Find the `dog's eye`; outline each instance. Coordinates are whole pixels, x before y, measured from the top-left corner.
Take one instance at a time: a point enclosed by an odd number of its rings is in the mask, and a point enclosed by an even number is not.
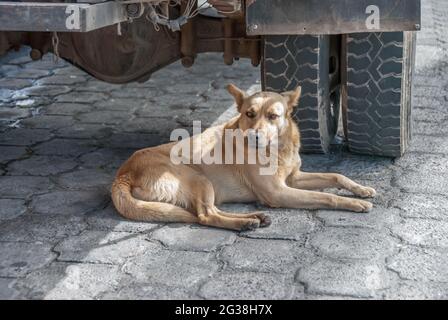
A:
[[[268,119],[274,121],[272,120],[276,120],[279,116],[275,114],[269,114]]]
[[[253,112],[251,111],[247,111],[249,112],[246,112],[246,116],[250,118],[253,118],[257,115]]]

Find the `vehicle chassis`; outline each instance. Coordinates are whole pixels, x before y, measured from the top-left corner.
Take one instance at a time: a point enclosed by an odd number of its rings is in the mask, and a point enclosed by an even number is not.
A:
[[[153,72],[179,59],[186,68],[193,65],[197,54],[207,52],[222,52],[224,63],[230,65],[239,58],[249,58],[254,66],[261,64],[263,88],[277,91],[288,90],[295,86],[315,82],[316,86],[308,90],[311,95],[322,95],[308,105],[317,104],[314,114],[299,114],[299,118],[314,117],[313,122],[299,121],[304,130],[315,130],[310,136],[310,143],[305,142],[303,151],[326,152],[335,130],[333,124],[339,113],[331,108],[342,110],[345,134],[354,142],[348,145],[355,152],[397,157],[403,154],[410,138],[410,98],[415,40],[414,32],[421,28],[420,0],[217,0],[209,2],[233,3],[239,9],[213,17],[201,14],[181,20],[190,0],[177,0],[173,6],[162,0],[74,0],[67,2],[50,0],[46,2],[38,1],[16,2],[0,1],[0,55],[23,44],[31,47],[30,56],[36,61],[48,52],[52,52],[101,80],[113,83],[122,83],[147,80]],[[178,24],[155,26],[146,13],[145,5],[157,5],[158,10]],[[296,61],[294,71],[290,65],[283,66],[273,63],[292,55],[300,60],[306,50],[313,54],[309,61]],[[386,66],[393,78],[386,74],[376,75],[379,63],[398,60],[403,69],[396,71],[393,66]],[[385,123],[389,110],[382,114],[383,119],[371,119],[376,111],[384,108],[391,105],[391,116],[400,118],[398,123]],[[370,73],[370,81],[362,84],[370,92],[363,94],[357,92],[359,79],[358,74]],[[380,93],[401,90],[401,95],[389,104],[381,100]],[[302,68],[318,65],[316,75],[301,79]],[[364,57],[370,58],[369,64],[361,68],[355,60]],[[366,110],[355,102],[367,98],[370,109]],[[383,86],[398,77],[401,81],[388,89]],[[357,126],[376,127],[365,135]],[[378,60],[373,54],[388,56]],[[364,51],[367,45],[378,47]],[[285,56],[274,59],[283,50]],[[282,76],[287,79],[282,84],[278,80]],[[359,113],[365,113],[365,118],[359,117]],[[340,99],[340,103],[329,100]]]

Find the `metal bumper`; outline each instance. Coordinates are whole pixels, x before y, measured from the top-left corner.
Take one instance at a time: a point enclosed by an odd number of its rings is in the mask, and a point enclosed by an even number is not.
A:
[[[42,31],[71,32],[86,32],[122,22],[128,20],[125,5],[119,2],[112,1],[94,4],[78,3],[53,3],[19,2],[6,2],[0,1],[0,31]]]
[[[420,0],[246,0],[246,18],[248,35],[305,34],[339,34],[363,32],[415,31],[420,30],[421,20],[421,7]]]

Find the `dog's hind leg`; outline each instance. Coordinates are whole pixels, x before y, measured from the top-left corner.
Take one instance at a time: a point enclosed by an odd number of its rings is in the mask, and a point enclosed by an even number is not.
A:
[[[347,190],[353,193],[358,196],[363,197],[373,197],[376,195],[376,191],[372,188],[363,186],[340,174],[330,173],[312,173],[302,172],[298,170],[289,176],[287,180],[287,184],[291,187],[298,189],[313,190],[329,188],[342,188]]]
[[[251,230],[255,229],[261,226],[261,222],[259,218],[246,218],[226,216],[220,213],[216,207],[204,207],[198,210],[198,215],[199,223],[204,225],[240,231]]]
[[[131,180],[126,176],[119,176],[114,182],[112,188],[112,199],[116,208],[121,215],[129,219],[141,221],[156,222],[176,222],[197,223],[198,219],[197,216],[183,208],[170,203],[157,202],[153,201],[147,201],[135,198],[131,191]]]
[[[241,213],[231,213],[220,210],[217,212],[221,215],[231,218],[240,218],[259,219],[260,221],[260,227],[267,227],[271,225],[271,218],[267,215],[261,212]]]
[[[235,214],[226,214],[219,210],[215,205],[215,192],[212,184],[206,177],[200,176],[196,176],[191,182],[192,211],[196,211],[200,225],[201,224],[216,227],[241,231],[242,230],[249,230],[257,228],[264,222],[260,214],[239,215]]]

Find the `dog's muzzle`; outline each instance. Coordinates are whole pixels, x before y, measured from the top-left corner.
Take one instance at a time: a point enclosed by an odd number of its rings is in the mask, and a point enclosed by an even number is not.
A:
[[[264,148],[268,146],[269,144],[269,140],[265,134],[263,132],[254,130],[250,130],[247,134],[248,144],[249,147],[254,148]]]

